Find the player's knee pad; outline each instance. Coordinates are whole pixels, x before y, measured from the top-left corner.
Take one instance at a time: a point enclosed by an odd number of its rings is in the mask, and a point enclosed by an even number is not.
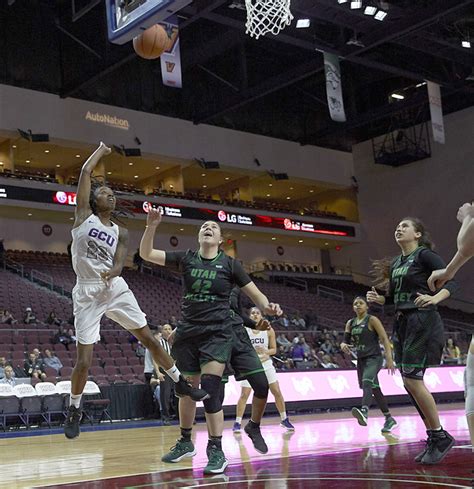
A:
[[[221,395],[221,383],[222,385],[221,377],[216,375],[210,374],[203,374],[201,377],[201,388],[205,390],[211,397],[203,401],[205,412],[211,414],[219,412],[222,408]]]
[[[474,415],[474,353],[468,353],[467,359],[467,363],[465,371],[465,394],[466,402],[465,407],[467,416]]]
[[[249,376],[246,380],[248,381],[252,388],[255,397],[261,399],[266,399],[268,396],[269,386],[267,378],[264,372],[259,372]]]

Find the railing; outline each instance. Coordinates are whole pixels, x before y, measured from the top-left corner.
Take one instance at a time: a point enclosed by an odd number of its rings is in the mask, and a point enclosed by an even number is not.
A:
[[[293,278],[285,278],[284,282],[285,286],[290,286],[299,288],[304,291],[307,292],[308,290],[308,286],[307,282],[303,279]]]
[[[316,289],[317,291],[317,296],[327,298],[341,302],[344,302],[344,294],[341,290],[331,288],[326,286],[318,285]]]
[[[140,272],[146,274],[158,277],[164,280],[176,283],[182,286],[183,280],[181,274],[176,274],[171,271],[165,267],[158,266],[154,266],[146,263],[143,263],[140,267]]]
[[[5,262],[5,270],[9,270],[14,272],[18,274],[23,278],[24,276],[24,268],[23,264],[20,263],[10,259],[6,259]]]

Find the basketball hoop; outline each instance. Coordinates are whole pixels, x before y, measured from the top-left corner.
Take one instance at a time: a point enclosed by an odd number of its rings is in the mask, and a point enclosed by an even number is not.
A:
[[[291,23],[293,16],[290,11],[290,4],[291,0],[245,0],[247,13],[246,33],[257,39],[270,32],[276,36],[283,28]]]

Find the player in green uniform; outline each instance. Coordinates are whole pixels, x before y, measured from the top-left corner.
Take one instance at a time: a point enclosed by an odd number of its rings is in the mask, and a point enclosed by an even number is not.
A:
[[[201,227],[198,234],[199,250],[171,252],[153,249],[153,240],[157,227],[161,221],[161,215],[158,210],[150,208],[148,214],[147,225],[140,244],[140,255],[145,260],[176,269],[183,274],[184,288],[184,296],[182,306],[182,320],[178,325],[172,350],[172,355],[183,373],[192,379],[194,385],[201,383],[202,388],[210,394],[210,398],[204,401],[204,406],[209,434],[208,453],[209,462],[204,470],[205,474],[222,473],[228,464],[222,449],[221,441],[224,421],[221,398],[221,380],[225,365],[230,357],[233,343],[232,320],[230,305],[230,293],[235,284],[256,304],[269,315],[280,315],[281,311],[278,305],[269,302],[266,296],[262,294],[243,269],[240,263],[218,249],[223,240],[220,227],[215,221],[206,221]],[[188,419],[187,413],[194,411],[194,402],[181,401],[179,406],[182,437],[168,455],[164,456],[164,461],[176,462],[184,458],[194,456],[196,452],[190,438],[193,419]]]
[[[406,390],[424,422],[427,429],[428,438],[425,449],[415,457],[415,461],[425,464],[436,464],[443,459],[454,444],[454,438],[442,428],[434,398],[427,388],[423,380],[426,368],[440,364],[444,342],[444,327],[436,305],[450,297],[457,287],[453,280],[448,281],[435,295],[431,295],[427,283],[428,278],[434,270],[445,268],[445,264],[441,257],[432,251],[432,243],[420,219],[408,217],[402,220],[395,229],[395,240],[403,252],[392,261],[382,260],[375,263],[375,270],[381,285],[385,281],[387,296],[379,295],[375,288],[367,293],[368,303],[375,302],[383,305],[392,301],[395,305],[396,315],[392,339],[394,346],[396,364],[401,372]]]
[[[340,345],[342,352],[351,355],[351,347],[355,350],[357,357],[357,370],[359,385],[363,392],[362,405],[361,409],[354,407],[351,414],[357,418],[360,425],[367,426],[368,411],[373,397],[385,417],[382,433],[389,433],[398,424],[391,415],[385,398],[380,388],[378,374],[383,365],[383,359],[379,341],[384,345],[386,365],[392,375],[395,371],[392,356],[392,349],[383,325],[377,317],[368,314],[368,305],[365,298],[356,297],[353,302],[353,308],[357,316],[347,322],[345,327],[344,340]]]

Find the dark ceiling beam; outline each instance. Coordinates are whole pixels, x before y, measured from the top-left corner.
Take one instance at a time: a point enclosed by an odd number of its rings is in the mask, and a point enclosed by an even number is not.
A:
[[[216,0],[199,10],[193,15],[185,21],[180,24],[180,29],[183,29],[203,18],[207,14],[212,12],[219,7],[227,2],[229,0]],[[208,0],[204,2],[203,0],[202,5],[208,3]]]
[[[295,69],[299,72],[297,77],[292,78],[290,73],[295,73],[295,70],[291,70],[287,73],[272,78],[255,87],[249,89],[245,97],[231,97],[227,101],[226,105],[215,110],[196,115],[194,122],[198,124],[202,123],[241,107],[251,102],[306,78],[324,70],[324,66],[320,63],[317,69],[311,62],[309,71],[304,74],[304,68],[308,63]],[[373,48],[371,45],[356,50],[350,54],[345,56],[345,59],[367,67],[418,81],[428,78],[432,81],[444,85],[450,84],[445,80],[439,79],[433,74],[422,73],[390,65],[385,62],[378,61],[358,56]],[[341,55],[334,48],[323,45],[316,40],[312,42],[299,39],[282,33],[269,39],[273,41],[289,44],[314,52],[318,50],[332,52],[337,55]],[[213,13],[205,15],[206,19],[240,30],[246,29],[241,22]],[[396,33],[388,31],[385,37],[389,40],[396,38]],[[377,46],[385,42],[380,39],[372,43]],[[412,31],[415,27],[411,24],[411,28],[405,27],[404,31]],[[421,22],[425,26],[429,19],[424,18]]]

